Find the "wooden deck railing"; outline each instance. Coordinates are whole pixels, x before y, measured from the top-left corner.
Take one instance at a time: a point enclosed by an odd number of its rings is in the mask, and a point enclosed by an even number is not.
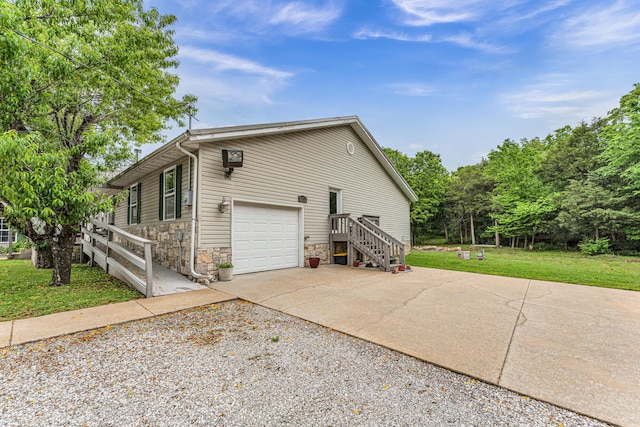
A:
[[[371,221],[364,217],[361,220],[363,225],[371,230],[377,235],[384,240],[389,243],[390,247],[390,254],[391,258],[395,258],[399,264],[405,265],[405,244],[384,231],[384,230],[377,225]]]
[[[353,248],[369,258],[386,271],[390,271],[394,263],[405,264],[405,251],[404,244],[387,233],[366,218],[362,218],[360,222],[355,220],[348,214],[334,214],[329,216],[330,222],[330,243],[332,254],[333,255],[334,242],[347,242],[348,263],[353,262]]]
[[[151,241],[138,237],[119,228],[93,219],[87,227],[83,226],[81,230],[82,234],[82,249],[84,254],[90,258],[92,265],[99,265],[108,273],[122,279],[141,292],[148,298],[153,296],[153,281]],[[114,235],[131,244],[142,247],[144,257],[139,256],[127,248],[112,240]],[[143,271],[145,280],[139,277],[112,256],[112,252],[121,256],[129,263]]]

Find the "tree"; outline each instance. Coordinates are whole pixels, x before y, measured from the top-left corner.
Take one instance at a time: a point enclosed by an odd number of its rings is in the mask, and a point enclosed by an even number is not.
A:
[[[384,152],[408,183],[419,198],[417,202],[412,202],[410,218],[411,223],[412,243],[415,243],[417,234],[424,234],[429,221],[438,213],[449,177],[449,173],[442,165],[440,156],[427,150],[417,153],[413,159],[396,150],[384,148]]]
[[[603,131],[606,146],[601,156],[606,165],[599,169],[599,173],[605,177],[618,176],[622,179],[623,189],[636,193],[640,193],[640,84],[635,84],[633,90],[621,98],[619,107],[613,110],[609,115],[610,123]]]
[[[569,126],[557,130],[553,135],[549,135],[546,139],[548,146],[540,165],[538,173],[542,182],[550,186],[556,191],[563,191],[572,180],[585,182],[589,176],[603,164],[600,155],[604,148],[601,132],[607,121],[606,119],[596,118],[589,124],[583,122],[573,129]]]
[[[11,223],[37,244],[51,248],[53,259],[52,285],[69,284],[72,246],[79,222],[100,210],[109,210],[113,202],[90,189],[99,183],[100,172],[111,170],[129,158],[132,146],[162,140],[161,132],[170,118],[181,124],[181,116],[196,98],[187,95],[180,100],[173,97],[180,79],[169,70],[178,66],[174,58],[177,52],[169,26],[175,22],[175,16],[160,14],[155,8],[145,12],[142,0],[113,0],[60,2],[53,0],[16,0],[0,6],[0,109],[0,156],[3,160],[3,173],[0,177],[0,194],[5,214]]]
[[[491,207],[491,197],[494,186],[493,181],[483,172],[487,162],[485,161],[475,165],[459,167],[452,175],[446,193],[445,204],[449,208],[449,212],[454,216],[457,224],[461,227],[460,234],[463,235],[462,231],[462,227],[466,225],[467,218],[469,222],[472,246],[476,244],[476,226],[479,222],[479,217],[488,213]],[[463,237],[460,242],[463,243]]]
[[[513,239],[524,234],[534,233],[539,229],[533,225],[539,221],[531,216],[536,213],[545,218],[549,216],[551,190],[541,180],[538,172],[547,147],[547,141],[543,141],[538,138],[529,140],[523,138],[519,144],[509,139],[489,153],[487,165],[485,170],[488,177],[492,178],[496,184],[492,200],[492,216],[498,222],[489,230]]]
[[[621,218],[627,218],[630,211],[636,212],[640,211],[640,84],[635,84],[633,90],[621,98],[619,107],[610,112],[608,117],[609,123],[602,132],[602,137],[605,143],[605,147],[600,157],[603,165],[597,170],[596,176],[603,187],[617,195],[615,196],[623,201],[618,210],[617,216]],[[627,239],[640,240],[640,226],[637,221],[627,222],[625,233]]]

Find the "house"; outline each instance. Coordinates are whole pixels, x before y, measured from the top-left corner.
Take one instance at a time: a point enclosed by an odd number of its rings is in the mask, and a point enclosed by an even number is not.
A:
[[[410,203],[417,200],[416,195],[384,154],[380,147],[357,116],[267,124],[188,130],[108,181],[111,191],[128,191],[128,198],[116,206],[113,225],[154,242],[154,260],[164,266],[197,278],[215,274],[218,264],[232,262],[237,274],[292,267],[303,267],[309,257],[320,257],[322,263],[344,262],[346,252],[350,261],[357,256],[370,258],[377,254],[388,264],[393,257],[388,248],[351,244],[348,230],[360,229],[362,223],[368,226],[360,235],[394,242],[395,248],[408,246],[410,237]]]

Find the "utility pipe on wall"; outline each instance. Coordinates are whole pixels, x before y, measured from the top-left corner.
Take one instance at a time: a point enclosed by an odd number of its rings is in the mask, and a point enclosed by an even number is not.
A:
[[[180,138],[176,142],[176,148],[185,154],[191,159],[193,159],[193,178],[192,201],[191,233],[190,252],[190,259],[189,263],[190,269],[190,273],[194,278],[199,279],[203,277],[203,275],[195,271],[195,249],[196,231],[197,209],[197,205],[198,161],[197,156],[183,148],[180,144]],[[206,279],[210,281],[210,278]]]

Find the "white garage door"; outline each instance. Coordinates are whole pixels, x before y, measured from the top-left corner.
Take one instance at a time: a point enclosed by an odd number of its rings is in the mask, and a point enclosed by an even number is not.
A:
[[[234,272],[238,274],[299,266],[299,227],[298,210],[284,208],[235,204],[233,210],[233,243],[232,252],[233,256]]]

